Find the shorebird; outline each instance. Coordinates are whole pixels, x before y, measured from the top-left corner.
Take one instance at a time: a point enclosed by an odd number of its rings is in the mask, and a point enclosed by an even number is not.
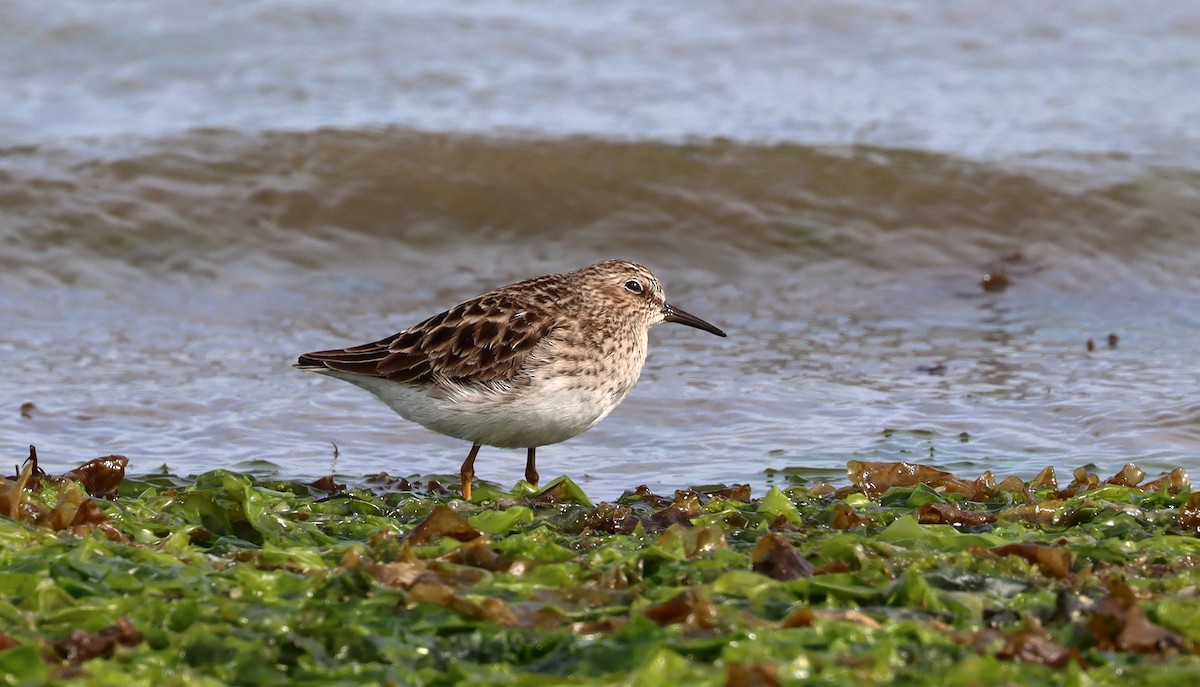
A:
[[[647,330],[663,321],[683,324],[725,337],[723,330],[667,303],[660,282],[647,268],[633,261],[607,260],[571,272],[541,276],[494,289],[388,337],[367,344],[301,355],[296,366],[348,381],[376,395],[401,416],[441,434],[471,442],[471,449],[460,469],[463,497],[471,500],[475,460],[481,445],[527,449],[525,480],[537,487],[536,448],[573,438],[601,421],[624,399],[639,378],[647,353]]]

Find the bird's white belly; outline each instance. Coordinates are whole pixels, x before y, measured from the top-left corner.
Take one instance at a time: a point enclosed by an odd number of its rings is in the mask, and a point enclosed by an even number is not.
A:
[[[573,378],[541,379],[532,386],[509,388],[454,387],[448,390],[414,386],[378,378],[330,372],[330,376],[341,378],[373,393],[401,416],[439,433],[471,442],[504,448],[527,448],[562,442],[589,429],[609,414],[628,392],[628,387],[615,394],[596,386],[581,385]]]

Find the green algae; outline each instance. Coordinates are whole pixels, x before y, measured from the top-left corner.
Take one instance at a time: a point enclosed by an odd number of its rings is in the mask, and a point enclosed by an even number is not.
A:
[[[105,526],[49,528],[47,512],[83,492],[77,482],[46,480],[21,498],[40,507],[43,523],[0,516],[0,641],[0,673],[5,684],[171,685],[246,684],[670,684],[1168,684],[1200,671],[1200,591],[1200,498],[1181,477],[1144,487],[1077,474],[1072,485],[969,482],[924,471],[908,482],[858,479],[851,465],[852,487],[790,487],[753,499],[746,487],[712,488],[659,497],[642,488],[598,506],[564,477],[538,492],[521,483],[508,493],[481,484],[473,504],[440,490],[323,489],[218,470],[187,480],[166,475],[124,480],[112,500],[93,499]]]

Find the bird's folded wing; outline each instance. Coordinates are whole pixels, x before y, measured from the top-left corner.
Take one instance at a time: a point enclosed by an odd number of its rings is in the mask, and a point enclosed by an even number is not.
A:
[[[510,292],[499,291],[480,296],[432,317],[411,328],[375,342],[348,348],[309,353],[300,356],[297,366],[306,369],[322,369],[387,378],[394,381],[413,384],[427,384],[439,379],[450,381],[483,383],[511,380],[523,366],[531,352],[557,325],[556,318],[550,317],[541,304],[525,301]]]

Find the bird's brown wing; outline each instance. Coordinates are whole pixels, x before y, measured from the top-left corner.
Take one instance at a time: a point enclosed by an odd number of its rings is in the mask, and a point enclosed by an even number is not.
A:
[[[440,379],[481,383],[511,380],[521,368],[536,345],[557,326],[557,319],[549,314],[544,302],[526,297],[519,291],[500,289],[462,303],[413,327],[375,342],[348,348],[308,353],[300,356],[297,366],[303,369],[329,370],[380,377],[399,382],[421,385]]]

